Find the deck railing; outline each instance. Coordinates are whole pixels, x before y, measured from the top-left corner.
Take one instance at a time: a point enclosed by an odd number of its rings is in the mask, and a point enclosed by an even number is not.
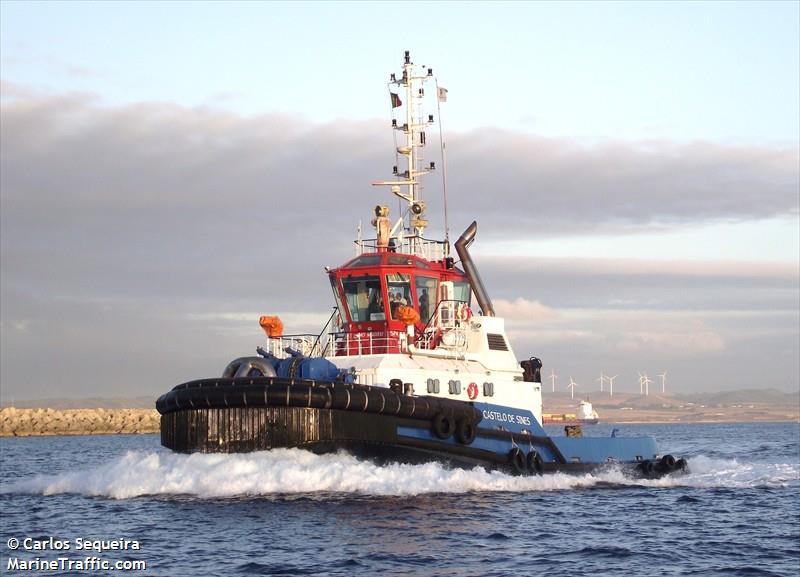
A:
[[[284,335],[277,337],[267,337],[266,351],[278,358],[285,358],[295,352],[307,357],[319,357],[358,356],[378,354],[408,353],[409,339],[417,350],[427,350],[444,349],[456,352],[465,352],[467,344],[467,321],[457,318],[456,312],[463,301],[440,301],[436,310],[422,331],[418,331],[412,339],[405,331],[395,330],[371,331],[336,331],[333,321],[339,310],[335,308],[320,334],[306,334]]]
[[[387,251],[414,255],[430,261],[442,261],[447,255],[447,244],[443,241],[438,241],[424,238],[420,236],[414,235],[401,238],[392,238]],[[372,238],[356,241],[356,255],[378,252],[377,239]]]

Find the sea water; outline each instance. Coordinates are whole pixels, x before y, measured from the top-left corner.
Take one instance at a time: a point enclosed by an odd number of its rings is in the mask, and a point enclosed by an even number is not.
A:
[[[376,466],[344,454],[317,456],[297,449],[233,455],[179,455],[162,448],[156,435],[13,438],[0,439],[2,466],[0,473],[0,575],[86,575],[109,574],[182,576],[227,575],[377,575],[528,576],[731,575],[800,576],[800,424],[771,424],[617,425],[619,435],[654,434],[662,451],[688,458],[690,474],[653,480],[632,480],[613,468],[593,474],[520,477],[479,469],[450,469],[437,464]],[[117,571],[98,569],[100,561],[129,563]],[[589,435],[609,435],[612,426],[584,427]]]

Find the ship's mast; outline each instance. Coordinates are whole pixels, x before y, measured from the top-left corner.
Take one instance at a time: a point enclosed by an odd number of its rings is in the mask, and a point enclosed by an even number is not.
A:
[[[422,74],[416,71],[408,50],[406,52],[401,76],[392,73],[388,84],[392,103],[393,114],[396,108],[405,107],[405,116],[402,124],[395,118],[391,119],[393,128],[404,136],[404,144],[397,146],[397,153],[405,159],[405,167],[393,166],[395,180],[374,182],[378,186],[390,186],[392,192],[406,203],[406,208],[391,230],[391,236],[409,233],[412,246],[420,240],[428,223],[425,217],[425,204],[421,197],[422,188],[420,178],[435,168],[435,163],[431,161],[427,167],[422,166],[422,152],[426,144],[426,128],[434,122],[433,115],[424,116],[423,105],[425,97],[424,84],[434,76],[431,68],[422,68]],[[401,92],[405,100],[400,99]]]

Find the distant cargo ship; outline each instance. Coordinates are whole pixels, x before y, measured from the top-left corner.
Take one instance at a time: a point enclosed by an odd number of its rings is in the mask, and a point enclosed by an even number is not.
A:
[[[599,415],[593,408],[592,404],[587,401],[583,400],[579,403],[578,410],[578,414],[577,419],[580,424],[597,424],[599,421]]]
[[[590,402],[582,400],[578,406],[578,413],[547,414],[543,414],[543,424],[562,424],[566,425],[583,424],[597,424],[600,417]]]

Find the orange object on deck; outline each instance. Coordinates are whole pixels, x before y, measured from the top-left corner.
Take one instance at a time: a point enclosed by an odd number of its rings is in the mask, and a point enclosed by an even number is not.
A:
[[[411,325],[416,323],[420,320],[420,316],[418,312],[413,308],[409,306],[402,305],[397,308],[396,313],[397,319],[403,322],[407,325]]]
[[[282,336],[283,330],[283,324],[278,316],[261,316],[259,320],[260,325],[270,339]]]

